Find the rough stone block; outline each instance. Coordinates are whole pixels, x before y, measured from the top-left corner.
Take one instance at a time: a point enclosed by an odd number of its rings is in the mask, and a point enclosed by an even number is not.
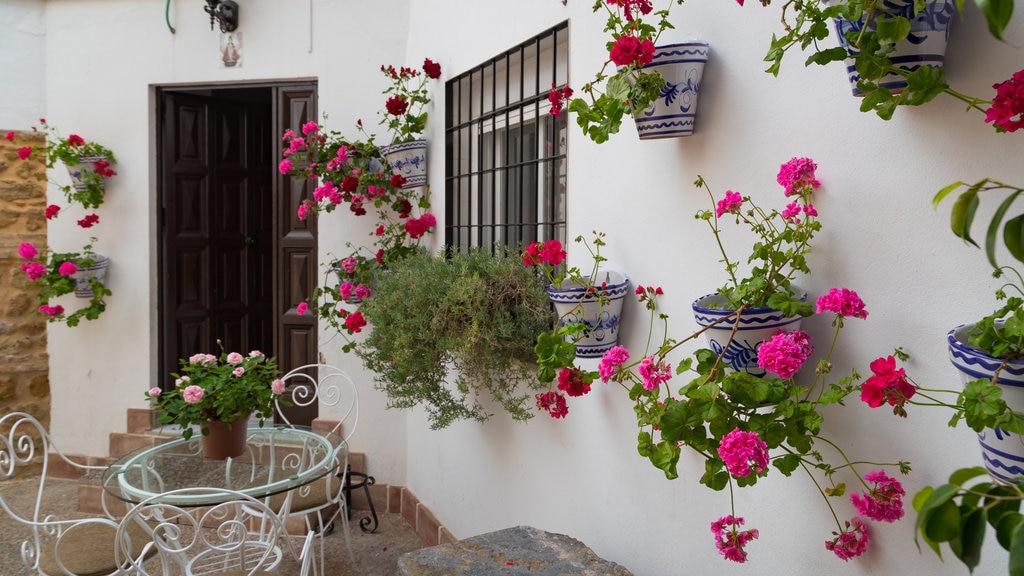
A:
[[[402,576],[552,576],[577,575],[586,576],[633,576],[630,572],[619,564],[602,559],[583,543],[566,535],[550,533],[527,526],[519,526],[476,536],[450,544],[443,544],[403,554],[397,562]]]

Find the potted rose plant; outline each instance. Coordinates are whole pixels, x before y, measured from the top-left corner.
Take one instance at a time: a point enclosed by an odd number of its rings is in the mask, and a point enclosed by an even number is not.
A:
[[[105,297],[113,294],[104,284],[108,259],[93,252],[92,245],[97,239],[93,238],[80,252],[57,253],[46,249],[40,250],[30,243],[21,243],[18,253],[24,260],[21,265],[22,271],[39,290],[38,295],[39,305],[37,312],[52,322],[62,322],[71,327],[77,326],[82,319],[93,320],[99,317],[106,308]],[[51,304],[51,300],[73,292],[80,297],[89,299],[87,305],[68,313],[61,304]]]
[[[204,438],[204,448],[210,458],[235,457],[244,450],[247,421],[254,415],[262,428],[265,419],[273,417],[275,399],[287,406],[286,401],[276,398],[285,392],[285,384],[281,379],[274,359],[255,349],[245,356],[237,352],[226,353],[218,340],[221,350],[220,357],[203,352],[181,360],[179,372],[171,374],[175,378],[174,387],[167,391],[155,386],[144,394],[157,410],[157,423],[180,426],[184,439],[191,439],[197,426]],[[232,434],[230,444],[224,447],[212,446],[205,441],[210,435]]]

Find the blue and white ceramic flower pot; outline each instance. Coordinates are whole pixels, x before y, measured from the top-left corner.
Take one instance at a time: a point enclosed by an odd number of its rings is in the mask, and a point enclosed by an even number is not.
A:
[[[996,370],[1001,367],[996,385],[1002,389],[1002,397],[1010,408],[1016,411],[1024,411],[1024,361],[1010,361],[1003,365],[1003,360],[990,356],[968,344],[968,336],[975,325],[971,324],[956,327],[948,333],[947,338],[950,360],[960,373],[963,385],[979,379],[991,379]],[[984,464],[990,475],[998,481],[1014,484],[1024,476],[1024,436],[999,429],[987,429],[978,434]]]
[[[635,112],[633,116],[640,140],[687,136],[694,133],[698,96],[701,85],[703,70],[710,51],[709,44],[701,42],[662,45],[656,48],[652,62],[643,68],[644,72],[658,71],[665,81],[659,97],[651,107],[646,110]]]
[[[898,67],[911,72],[922,66],[939,68],[943,66],[950,24],[956,13],[954,0],[928,0],[925,6],[915,17],[913,13],[914,0],[882,0],[879,9],[885,13],[909,19],[911,28],[907,38],[896,43],[893,52],[887,56]],[[832,20],[841,45],[851,56],[857,53],[845,38],[848,32],[858,32],[864,28],[864,18],[857,22],[839,18]],[[879,82],[880,86],[894,93],[898,93],[907,87],[906,79],[896,74],[889,74]],[[846,59],[846,67],[852,91],[855,96],[863,96],[856,86],[860,76],[855,67],[853,59]],[[868,29],[873,30],[875,26],[873,21],[868,23]]]
[[[770,308],[755,308],[745,309],[739,317],[724,319],[733,314],[734,310],[722,308],[729,305],[725,298],[715,293],[700,297],[691,304],[696,322],[701,328],[709,327],[703,332],[712,351],[723,356],[723,361],[736,371],[743,371],[762,378],[767,372],[757,364],[757,353],[762,343],[780,330],[792,331],[800,328],[803,316],[790,317],[777,310]],[[733,336],[733,325],[738,325]]]
[[[81,192],[86,190],[86,183],[85,179],[88,175],[96,172],[95,162],[101,160],[107,160],[107,156],[103,155],[97,156],[79,156],[79,163],[73,166],[67,166],[68,172],[71,178],[73,187],[78,191]]]
[[[70,277],[74,283],[74,292],[77,298],[93,298],[93,293],[90,281],[93,277],[105,283],[107,269],[109,265],[109,258],[99,255],[92,255],[94,263],[92,266],[85,266],[81,267]]]
[[[629,293],[629,279],[623,274],[614,270],[599,274],[600,282],[595,283],[610,300],[602,307],[597,297],[587,293],[587,288],[571,282],[564,282],[561,288],[548,287],[549,296],[561,321],[559,326],[571,323],[584,323],[586,328],[581,339],[576,341],[577,357],[600,357],[617,343],[624,297]]]
[[[400,174],[407,180],[403,188],[412,188],[425,185],[427,181],[427,164],[426,160],[427,148],[427,141],[422,139],[381,147],[382,151],[393,172]]]

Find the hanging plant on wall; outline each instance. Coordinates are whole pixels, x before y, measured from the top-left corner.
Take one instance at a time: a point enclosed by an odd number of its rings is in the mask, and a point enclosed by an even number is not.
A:
[[[80,251],[56,252],[48,248],[38,248],[30,243],[21,243],[18,253],[24,260],[20,268],[38,290],[39,306],[36,311],[50,322],[62,322],[71,327],[77,326],[82,319],[91,320],[98,318],[106,308],[105,298],[113,294],[106,285],[106,274],[110,259],[92,250],[97,238],[92,237]],[[78,204],[88,210],[102,205],[107,180],[115,174],[111,166],[114,161],[113,153],[101,145],[86,141],[75,133],[63,139],[44,119],[39,119],[43,130],[33,127],[35,132],[42,132],[46,135],[45,166],[51,170],[57,161],[63,162],[71,174],[74,185],[56,184],[64,193],[69,203]],[[71,311],[53,300],[72,293],[79,298],[88,299],[88,304]],[[100,222],[100,216],[93,212],[77,220],[76,224],[83,229],[91,229]],[[65,209],[55,203],[45,208],[45,216],[50,222],[65,213]],[[35,160],[33,146],[24,146],[18,150],[18,157],[24,161]],[[15,132],[8,132],[4,138],[14,143],[16,136]],[[39,177],[45,180],[50,171]]]
[[[387,395],[389,408],[425,408],[432,429],[440,429],[462,419],[483,421],[491,417],[489,406],[492,401],[518,421],[532,418],[532,392],[545,386],[535,379],[533,362],[535,335],[551,326],[554,319],[543,282],[530,270],[523,267],[519,255],[499,250],[495,255],[481,248],[470,252],[454,254],[448,259],[434,257],[423,249],[393,264],[388,274],[379,275],[373,296],[360,305],[370,327],[368,336],[355,350],[367,368],[375,374],[375,386]]]
[[[991,101],[962,93],[948,85],[944,69],[938,65],[942,60],[942,54],[913,58],[908,65],[894,55],[897,47],[910,41],[919,44],[925,41],[925,32],[917,27],[919,23],[930,30],[946,25],[957,13],[963,18],[963,0],[955,3],[948,0],[846,0],[821,2],[817,0],[787,0],[774,3],[780,7],[784,33],[773,35],[765,60],[771,64],[766,71],[777,76],[784,56],[793,47],[812,51],[805,61],[805,65],[848,61],[849,76],[855,81],[854,93],[863,97],[860,107],[863,112],[873,111],[883,119],[889,120],[898,106],[916,106],[924,104],[945,93],[965,103],[968,109],[986,113],[985,122],[992,122],[997,131],[1014,131],[1006,121],[1005,107],[998,102],[1003,95],[1000,86],[1024,82],[1024,70],[1016,73],[1009,79],[995,85],[997,93]],[[975,0],[987,20],[990,33],[1000,41],[1013,12],[1013,0]],[[843,46],[827,48],[822,45],[834,28],[842,35]],[[890,91],[893,78],[902,78],[904,86]],[[1024,105],[1019,100],[1011,117],[1024,112]],[[764,0],[761,4],[771,6],[771,0]],[[941,31],[943,42],[946,31]],[[742,6],[744,0],[736,0]]]

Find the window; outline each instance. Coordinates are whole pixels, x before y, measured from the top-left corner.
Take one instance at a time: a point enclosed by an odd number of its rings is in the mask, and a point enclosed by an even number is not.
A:
[[[516,250],[537,240],[558,239],[565,243],[566,137],[565,117],[555,118],[550,115],[547,97],[552,84],[561,87],[567,83],[568,23],[563,23],[447,82],[446,89],[446,214],[445,243],[450,250],[465,251],[472,247],[502,245]]]

